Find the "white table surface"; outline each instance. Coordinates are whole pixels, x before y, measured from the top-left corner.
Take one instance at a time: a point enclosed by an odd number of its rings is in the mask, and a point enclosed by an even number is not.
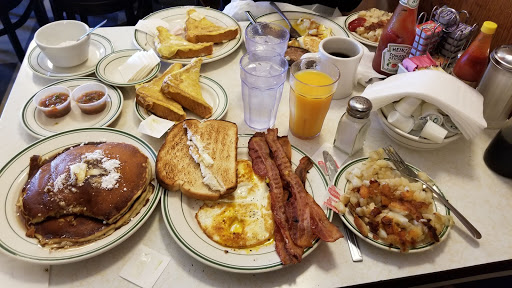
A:
[[[372,123],[363,151],[356,156],[366,155],[371,151],[392,143],[406,160],[427,172],[436,182],[448,198],[483,234],[482,240],[474,240],[457,219],[446,240],[430,250],[417,254],[399,254],[380,249],[359,240],[364,260],[361,264],[352,262],[345,238],[333,243],[323,243],[299,264],[275,271],[261,274],[239,274],[222,271],[205,265],[191,257],[173,240],[163,221],[159,206],[149,219],[135,234],[118,246],[107,252],[87,260],[71,264],[51,266],[48,286],[53,287],[136,287],[118,274],[138,247],[144,245],[170,257],[171,261],[153,287],[326,287],[345,286],[437,272],[512,259],[512,214],[509,207],[512,202],[512,180],[498,176],[488,169],[482,160],[483,152],[497,130],[487,130],[471,141],[463,139],[434,151],[415,151],[396,145],[384,132],[374,112],[371,117]],[[37,140],[22,128],[19,114],[25,102],[41,88],[53,82],[34,74],[30,69],[25,58],[0,120],[1,140],[0,166],[2,166],[22,148]],[[230,101],[228,110],[224,119],[237,123],[240,133],[253,133],[244,122],[240,87],[238,62],[245,50],[243,43],[238,50],[220,61],[204,64],[200,73],[218,81],[226,90]],[[290,142],[312,156],[323,143],[332,143],[339,119],[346,107],[347,99],[333,101],[328,113],[320,136],[312,140],[300,140],[290,135]],[[111,126],[131,133],[149,142],[157,152],[164,139],[156,139],[136,132],[140,121],[134,113],[134,87],[121,88],[125,101],[121,115]],[[97,33],[104,35],[112,41],[116,50],[133,48],[133,27],[98,28]],[[45,268],[31,264],[23,264],[0,253],[1,271],[13,280],[23,282],[25,273],[13,273],[10,262],[36,270]],[[288,98],[289,88],[286,83],[280,105],[276,125],[281,135],[288,134]],[[335,215],[333,222],[339,227],[342,221]],[[356,87],[355,96],[362,92],[362,87]],[[343,24],[342,18],[336,18],[337,23]],[[32,42],[28,50],[35,46]]]

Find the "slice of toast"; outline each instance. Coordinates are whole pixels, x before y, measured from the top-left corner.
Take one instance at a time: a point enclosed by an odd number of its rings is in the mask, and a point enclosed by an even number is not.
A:
[[[156,176],[159,183],[165,188],[171,191],[180,191],[190,197],[203,200],[216,200],[224,194],[232,192],[236,189],[237,182],[236,170],[238,131],[235,123],[219,120],[209,120],[202,122],[196,120],[188,119],[177,123],[172,127],[158,153],[156,163]],[[200,143],[202,143],[204,149],[214,162],[209,168],[212,175],[224,183],[225,191],[215,191],[205,184],[200,165],[195,161],[190,152],[190,147],[187,132],[192,131],[197,133]],[[189,131],[186,127],[191,127]],[[226,140],[226,144],[222,142]]]
[[[154,39],[156,48],[161,57],[165,59],[187,58],[191,58],[209,55],[213,54],[213,43],[192,43],[186,40],[182,37],[171,34],[165,27],[159,26],[157,28],[158,34]]]
[[[205,184],[214,190],[219,190],[221,195],[230,194],[236,189],[237,185],[237,153],[238,133],[237,124],[227,121],[209,120],[203,121],[193,120],[191,121],[186,121],[184,125],[187,130],[188,144],[190,148],[189,151],[195,160],[200,164]],[[215,189],[207,178],[207,172],[210,172],[212,180],[218,183],[222,189]],[[205,163],[200,157],[211,157],[210,163]]]
[[[195,43],[207,42],[220,43],[226,41],[232,40],[239,34],[238,27],[222,27],[215,24],[210,21],[205,17],[194,9],[188,9],[187,12],[187,18],[185,23],[186,27],[186,34],[185,38],[190,42]]]
[[[136,102],[144,108],[159,117],[173,121],[180,121],[186,119],[186,114],[181,105],[175,101],[163,95],[161,88],[162,84],[167,76],[172,73],[181,69],[183,64],[174,63],[160,76],[156,77],[152,81],[140,85],[136,85]]]
[[[166,77],[161,87],[163,94],[179,103],[184,107],[203,118],[207,118],[211,116],[213,112],[213,108],[205,100],[202,95],[201,89],[199,81],[201,62],[202,64],[202,58],[194,58],[190,64],[177,71],[170,74]]]

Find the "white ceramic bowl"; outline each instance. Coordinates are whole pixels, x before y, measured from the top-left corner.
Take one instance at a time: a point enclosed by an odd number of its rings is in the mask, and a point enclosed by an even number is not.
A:
[[[84,114],[97,114],[103,111],[106,107],[108,97],[108,93],[107,88],[105,85],[98,83],[88,83],[81,85],[74,89],[71,95],[71,97]],[[92,102],[86,101],[89,103],[81,103],[81,98],[83,98],[86,94],[95,92],[99,92],[103,94],[102,98],[96,99]]]
[[[395,127],[388,122],[381,108],[377,112],[378,117],[383,126],[384,130],[389,137],[397,143],[401,145],[412,149],[419,150],[432,150],[446,145],[460,138],[461,134],[456,134],[452,136],[445,138],[442,143],[437,143],[432,141],[428,139],[422,138],[417,137],[404,132]]]
[[[71,95],[71,91],[67,87],[61,86],[53,86],[41,90],[34,96],[33,101],[34,105],[36,106],[38,110],[42,111],[46,117],[53,118],[59,118],[64,116],[68,114],[71,110],[71,101],[70,103]],[[51,107],[44,107],[41,102],[48,97],[57,94],[67,94],[67,99],[62,104]]]
[[[87,61],[89,54],[90,34],[79,41],[75,41],[90,30],[89,29],[88,25],[82,22],[73,20],[64,20],[52,22],[38,29],[35,34],[34,37],[35,42],[44,54],[53,65],[59,67],[72,67]]]

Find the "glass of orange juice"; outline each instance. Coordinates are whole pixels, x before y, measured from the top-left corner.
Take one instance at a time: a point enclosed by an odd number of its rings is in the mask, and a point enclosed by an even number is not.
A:
[[[290,76],[289,80],[290,86],[290,94],[289,99],[290,113],[289,124],[290,132],[296,137],[303,139],[310,139],[319,135],[326,115],[329,109],[333,93],[335,92],[340,75],[338,68],[333,64],[319,58],[304,58],[293,63],[290,69]]]

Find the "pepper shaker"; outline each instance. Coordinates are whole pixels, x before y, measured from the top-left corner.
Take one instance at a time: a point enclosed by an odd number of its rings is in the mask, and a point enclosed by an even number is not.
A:
[[[372,109],[372,104],[370,100],[362,96],[354,96],[348,102],[346,111],[342,116],[339,121],[334,141],[334,147],[339,149],[345,153],[351,155],[362,149],[370,123],[369,115]]]

